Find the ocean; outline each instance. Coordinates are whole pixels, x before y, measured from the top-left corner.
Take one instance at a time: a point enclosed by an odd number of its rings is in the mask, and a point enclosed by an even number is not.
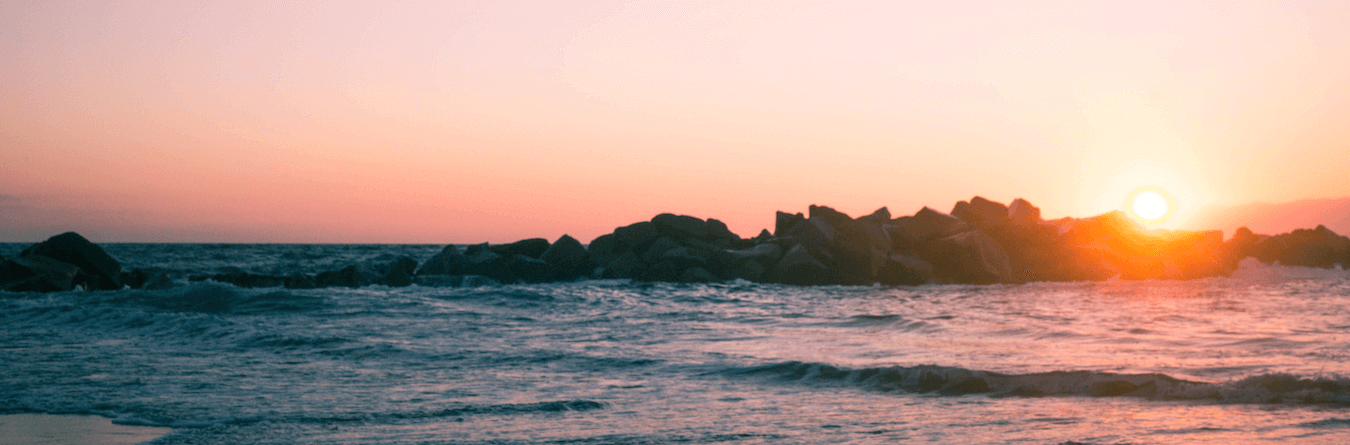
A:
[[[315,272],[405,256],[424,261],[441,249],[439,245],[310,245],[102,244],[126,268],[157,268],[172,271],[180,284],[172,289],[0,294],[0,413],[101,414],[119,424],[173,427],[153,444],[437,444],[892,443],[1063,444],[1350,443],[1350,274],[1342,270],[1266,267],[1248,261],[1231,277],[1178,281],[1034,283],[1019,285],[837,286],[805,287],[753,283],[679,284],[604,280],[485,287],[245,288],[210,281],[189,282],[187,275],[241,271],[275,275]],[[0,255],[14,255],[28,244],[0,244]]]

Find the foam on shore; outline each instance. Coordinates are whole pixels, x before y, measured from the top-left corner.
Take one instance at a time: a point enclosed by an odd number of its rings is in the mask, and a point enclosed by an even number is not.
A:
[[[40,444],[99,445],[105,444],[116,445],[126,445],[144,443],[171,433],[172,428],[122,425],[113,424],[108,418],[91,415],[10,414],[0,416],[0,445],[36,445]]]

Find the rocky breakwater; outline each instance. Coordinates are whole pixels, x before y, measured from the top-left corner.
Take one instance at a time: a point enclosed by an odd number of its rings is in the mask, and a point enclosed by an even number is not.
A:
[[[258,275],[240,271],[187,277],[191,281],[209,280],[244,287],[314,288],[413,285],[447,287],[601,279],[695,283],[737,280],[798,285],[913,285],[931,283],[993,284],[1044,281],[1187,279],[1231,274],[1242,258],[1253,257],[1268,264],[1316,267],[1350,266],[1350,239],[1320,226],[1272,236],[1255,234],[1243,227],[1227,242],[1219,231],[1151,230],[1118,211],[1086,218],[1042,219],[1039,208],[1020,198],[1007,205],[977,196],[945,213],[926,207],[911,215],[893,218],[886,207],[856,218],[828,207],[811,205],[806,213],[777,212],[773,232],[764,229],[754,238],[741,238],[719,220],[669,214],[617,228],[584,245],[567,234],[552,242],[537,237],[506,244],[449,245],[423,263],[407,257],[375,264],[355,264],[315,274],[298,273],[285,276]],[[51,238],[0,262],[0,290],[45,292],[77,289],[165,288],[176,285],[170,273],[139,269],[127,272],[98,246],[71,231]]]

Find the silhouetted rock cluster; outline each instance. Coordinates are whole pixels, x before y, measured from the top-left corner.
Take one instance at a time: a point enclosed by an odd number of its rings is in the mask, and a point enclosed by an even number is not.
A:
[[[326,287],[356,288],[371,285],[452,287],[566,281],[588,278],[694,283],[736,280],[800,285],[968,283],[977,284],[1124,279],[1187,279],[1230,274],[1242,258],[1253,257],[1267,264],[1318,267],[1350,264],[1350,240],[1321,226],[1273,236],[1257,235],[1243,227],[1225,242],[1220,231],[1150,230],[1118,211],[1087,218],[1041,219],[1040,209],[1020,198],[1007,205],[977,196],[957,203],[949,214],[925,207],[912,215],[892,218],[887,208],[856,218],[828,207],[811,205],[806,214],[777,212],[773,233],[766,230],[747,240],[730,231],[722,221],[668,213],[615,229],[585,245],[566,234],[554,242],[537,238],[506,244],[450,245],[420,264],[408,256],[380,264],[356,264],[312,275],[269,276],[237,271],[189,277],[192,281],[210,280],[245,287],[282,287],[298,289]],[[175,285],[169,272],[139,269],[122,273],[120,264],[82,236],[70,231],[29,247],[17,256],[0,261],[0,290],[49,292],[76,289],[167,288]]]

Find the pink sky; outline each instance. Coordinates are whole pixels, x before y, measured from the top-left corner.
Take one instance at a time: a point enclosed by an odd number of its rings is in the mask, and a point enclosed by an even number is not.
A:
[[[744,237],[772,227],[775,209],[796,212],[821,203],[857,216],[887,205],[894,215],[911,214],[926,205],[944,211],[976,194],[1005,203],[1021,196],[1041,207],[1046,217],[1089,216],[1122,207],[1129,192],[1149,185],[1169,192],[1178,207],[1163,227],[1180,228],[1203,206],[1350,197],[1350,3],[1158,2],[967,3],[579,2],[94,2],[6,1],[0,10],[0,241],[35,241],[72,229],[96,241],[473,243],[571,235],[583,241],[665,211],[720,219]]]

